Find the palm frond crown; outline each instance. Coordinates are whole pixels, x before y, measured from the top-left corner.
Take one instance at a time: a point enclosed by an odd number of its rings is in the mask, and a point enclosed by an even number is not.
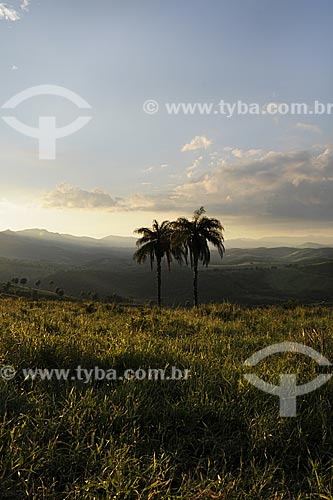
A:
[[[177,246],[181,245],[183,247],[186,259],[189,257],[192,268],[195,262],[202,261],[203,265],[209,266],[210,258],[210,251],[209,244],[215,247],[222,258],[225,251],[223,234],[224,228],[219,220],[215,218],[210,218],[206,216],[204,207],[201,207],[194,212],[192,220],[182,217],[178,218],[173,225],[174,231],[174,240]]]

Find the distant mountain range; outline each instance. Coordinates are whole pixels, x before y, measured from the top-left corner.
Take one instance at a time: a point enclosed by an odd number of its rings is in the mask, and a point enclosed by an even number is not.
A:
[[[3,234],[20,236],[28,238],[38,239],[40,241],[48,241],[56,243],[64,243],[87,246],[102,246],[122,248],[125,247],[134,247],[137,238],[131,237],[114,236],[112,235],[99,239],[85,236],[81,237],[65,234],[50,232],[44,229],[27,229],[20,231],[12,231],[8,230],[0,233],[0,238]]]
[[[88,237],[78,237],[70,235],[49,232],[45,230],[35,229],[14,232],[12,231],[6,231],[0,232],[0,257],[39,261],[46,261],[50,262],[70,265],[74,265],[94,259],[110,256],[114,252],[119,253],[120,248],[124,253],[134,250],[136,238],[131,238],[112,236],[100,239],[96,239]]]
[[[7,257],[13,256],[10,252],[12,245],[16,246],[23,244],[27,247],[34,247],[37,239],[40,244],[37,259],[42,258],[43,251],[52,244],[53,250],[56,245],[59,249],[52,252],[53,253],[59,251],[60,246],[68,248],[70,246],[87,250],[92,249],[96,250],[114,249],[135,248],[136,237],[125,237],[112,235],[99,239],[85,236],[81,237],[65,234],[50,232],[44,229],[28,229],[20,231],[6,231],[0,232],[0,256]],[[320,237],[320,243],[316,241],[316,237],[309,235],[302,237],[267,237],[258,239],[244,238],[226,240],[225,245],[227,249],[235,248],[250,249],[261,247],[270,248],[283,247],[312,248],[333,247],[333,238]],[[16,248],[15,253],[18,253]]]
[[[54,233],[39,229],[31,229],[17,232],[9,231],[0,232],[0,282],[5,282],[24,277],[28,279],[28,286],[33,286],[37,280],[41,280],[40,288],[51,291],[56,287],[62,287],[68,294],[76,296],[96,292],[102,296],[111,296],[115,294],[136,301],[155,300],[155,272],[151,272],[149,264],[139,265],[133,260],[136,238],[112,236],[99,239]],[[222,261],[216,252],[212,251],[210,267],[206,268],[200,267],[200,297],[204,302],[227,300],[246,303],[272,303],[295,299],[305,302],[320,301],[333,301],[333,245],[317,243],[310,237],[305,239],[286,237],[287,238],[240,239],[226,241],[226,253]],[[187,267],[174,264],[169,274],[166,269],[163,275],[163,291],[165,303],[182,304],[191,300],[191,270]]]
[[[231,239],[226,241],[226,248],[239,248],[248,249],[262,247],[268,248],[285,247],[314,248],[333,247],[333,238],[320,237],[320,243],[316,242],[316,237],[309,235],[304,237],[292,237],[288,236],[282,237],[266,237],[258,239],[245,238],[237,239]]]

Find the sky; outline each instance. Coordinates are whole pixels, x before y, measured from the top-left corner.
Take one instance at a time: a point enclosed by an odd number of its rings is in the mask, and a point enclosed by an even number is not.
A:
[[[298,235],[333,236],[333,143],[332,130],[333,106],[326,112],[333,100],[332,29],[333,3],[329,0],[210,0],[205,2],[196,0],[100,0],[96,2],[85,0],[0,0],[0,169],[0,230],[38,227],[57,232],[100,237],[111,234],[131,235],[136,227],[151,224],[153,219],[164,220],[190,214],[203,204],[209,216],[219,217],[224,225],[226,238]],[[56,139],[54,159],[40,157],[40,142],[11,126],[4,118],[10,116],[36,130],[41,126],[41,117],[54,117],[56,128],[67,126],[83,115],[91,120],[76,133]],[[30,96],[9,110],[5,104],[18,93],[42,86],[63,88],[82,98],[90,107],[81,109],[65,96],[47,94]],[[194,112],[171,110],[174,105],[194,104]],[[221,100],[229,106],[242,103],[241,109],[222,113]],[[306,103],[307,113],[291,112],[293,103]],[[325,106],[325,112],[314,112],[315,100]],[[205,104],[212,107],[203,112],[195,106]],[[253,113],[245,113],[243,107],[251,104]],[[282,112],[268,113],[268,108]]]

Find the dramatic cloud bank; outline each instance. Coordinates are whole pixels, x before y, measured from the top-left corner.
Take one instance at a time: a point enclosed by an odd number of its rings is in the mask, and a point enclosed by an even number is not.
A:
[[[275,151],[264,152],[258,149],[245,150],[226,147],[222,156],[205,166],[203,156],[198,157],[190,167],[185,167],[182,175],[183,181],[167,190],[162,188],[152,194],[135,193],[123,198],[115,198],[103,190],[97,189],[89,191],[63,183],[45,196],[44,203],[45,208],[87,209],[134,211],[162,211],[171,210],[175,211],[192,210],[199,205],[203,205],[217,213],[226,216],[277,219],[290,219],[328,221],[333,221],[333,153],[329,146],[318,146],[308,151],[279,152]]]
[[[213,171],[207,171],[194,180],[177,186],[174,192],[177,200],[183,204],[191,204],[198,199],[203,204],[208,204],[223,213],[237,216],[238,215],[268,216],[273,218],[284,217],[306,219],[333,220],[333,155],[329,146],[325,148],[285,153],[272,151],[264,153],[256,150],[254,158],[254,150],[244,151],[232,149],[231,154],[234,158],[224,159]]]

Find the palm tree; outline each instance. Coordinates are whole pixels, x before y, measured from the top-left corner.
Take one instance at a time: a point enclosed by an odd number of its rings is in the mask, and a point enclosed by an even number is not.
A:
[[[138,248],[134,254],[133,258],[140,264],[144,263],[148,257],[150,261],[151,269],[153,269],[153,264],[156,258],[157,272],[157,285],[158,305],[161,306],[161,285],[162,263],[163,258],[166,258],[169,270],[173,256],[178,262],[182,263],[183,252],[179,247],[173,246],[173,225],[168,221],[164,221],[160,224],[155,220],[154,220],[151,228],[143,227],[136,229],[134,232],[142,236],[137,240],[136,244]]]
[[[189,255],[190,263],[193,270],[193,287],[194,305],[198,307],[198,265],[201,260],[203,265],[209,266],[210,258],[210,253],[209,244],[217,248],[222,259],[225,251],[223,234],[224,228],[219,220],[205,216],[205,209],[202,207],[195,211],[192,220],[182,217],[177,219],[177,221],[173,224],[174,232],[175,245],[183,248],[186,260]]]

